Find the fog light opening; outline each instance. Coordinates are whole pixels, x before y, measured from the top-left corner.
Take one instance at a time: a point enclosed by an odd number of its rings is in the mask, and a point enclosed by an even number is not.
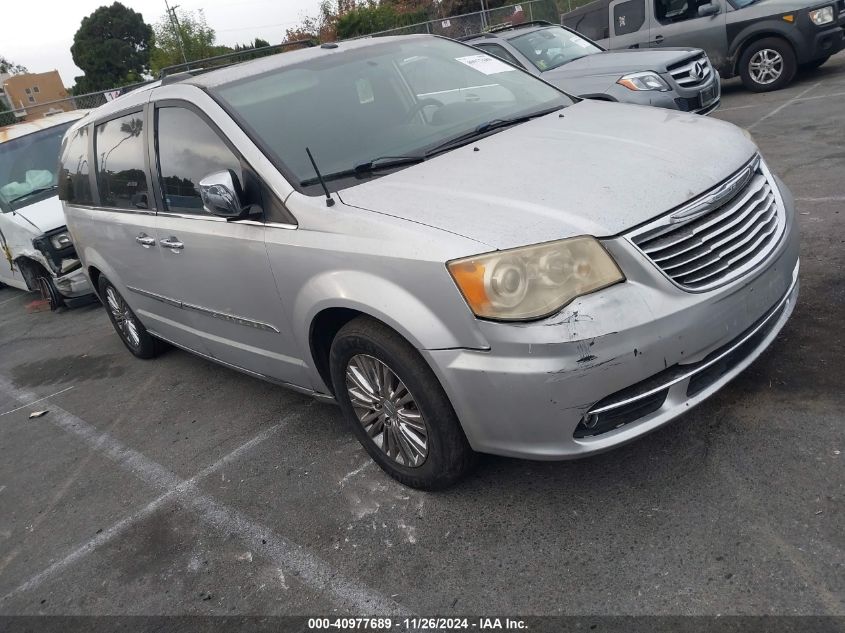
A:
[[[598,425],[599,419],[599,415],[594,413],[588,413],[582,417],[581,424],[585,427],[589,429],[593,429]]]

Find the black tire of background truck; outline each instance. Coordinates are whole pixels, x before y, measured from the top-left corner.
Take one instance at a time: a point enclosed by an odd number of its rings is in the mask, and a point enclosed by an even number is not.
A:
[[[443,489],[454,484],[470,472],[477,462],[477,454],[471,449],[448,397],[434,373],[415,348],[389,327],[369,317],[363,316],[354,319],[341,328],[332,343],[329,362],[335,396],[352,431],[376,463],[390,476],[408,486],[425,490]],[[351,357],[360,354],[368,355],[383,362],[406,386],[412,396],[426,426],[428,437],[428,454],[423,463],[415,468],[398,463],[382,451],[368,434],[355,413],[346,385],[346,369]]]
[[[744,51],[740,59],[739,66],[740,76],[745,87],[754,92],[765,92],[779,90],[789,84],[793,79],[797,70],[797,64],[794,51],[790,43],[781,38],[771,37],[762,39],[752,43]],[[770,84],[759,83],[751,77],[749,65],[753,56],[758,52],[765,49],[769,49],[778,52],[783,60],[783,67],[780,77]]]
[[[104,275],[99,277],[99,293],[109,318],[114,328],[121,340],[130,352],[138,358],[149,359],[156,357],[167,348],[167,344],[151,336],[143,325],[137,318],[134,313],[117,290]],[[109,304],[107,292],[110,288],[123,304],[134,322],[138,335],[139,341],[137,345],[131,342],[118,324]]]

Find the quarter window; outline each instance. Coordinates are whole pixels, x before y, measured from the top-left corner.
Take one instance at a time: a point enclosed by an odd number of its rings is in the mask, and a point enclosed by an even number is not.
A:
[[[609,38],[609,12],[607,3],[601,2],[597,2],[578,9],[568,14],[563,17],[563,24],[568,27],[582,34],[588,38],[594,40],[601,40]]]
[[[162,191],[166,210],[179,213],[205,214],[198,187],[199,181],[211,173],[228,169],[233,170],[243,187],[244,180],[240,161],[219,136],[199,115],[188,109],[179,107],[162,107],[157,110],[157,147]]]
[[[96,126],[95,141],[96,175],[101,206],[131,209],[149,209],[148,187],[145,167],[144,150],[145,137],[144,133],[143,116],[140,112],[113,119]]]
[[[617,4],[614,8],[614,30],[616,35],[623,35],[633,33],[639,31],[645,21],[645,4],[644,0],[631,0]]]
[[[93,204],[92,192],[89,177],[88,143],[89,137],[89,127],[84,127],[77,130],[67,143],[61,158],[61,165],[59,177],[59,198],[72,204],[89,205]]]

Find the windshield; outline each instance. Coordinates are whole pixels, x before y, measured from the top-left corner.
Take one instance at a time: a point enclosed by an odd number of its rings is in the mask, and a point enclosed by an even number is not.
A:
[[[220,86],[212,91],[242,123],[254,139],[275,159],[292,184],[311,194],[318,193],[313,183],[315,173],[305,149],[309,147],[322,174],[337,174],[378,159],[417,156],[475,130],[486,134],[505,126],[480,127],[490,122],[524,116],[573,103],[565,94],[500,60],[462,44],[434,37],[401,39],[325,56]],[[355,179],[377,177],[385,172],[374,170],[353,175]],[[405,167],[413,163],[394,161],[393,169]]]
[[[559,27],[552,26],[512,38],[508,41],[526,57],[541,71],[551,70],[579,58],[602,52],[600,48],[578,34]]]
[[[4,212],[22,207],[54,194],[57,182],[58,157],[63,136],[73,122],[69,122],[23,136],[0,144],[0,207]]]

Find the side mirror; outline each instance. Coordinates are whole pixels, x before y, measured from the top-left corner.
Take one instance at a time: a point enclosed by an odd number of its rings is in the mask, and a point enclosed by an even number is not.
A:
[[[698,6],[698,17],[704,17],[716,15],[721,12],[721,8],[718,3],[712,2]]]
[[[223,170],[207,175],[199,181],[199,189],[204,208],[209,214],[230,219],[236,219],[242,217],[248,210],[242,203],[243,193],[237,177],[232,170]]]

